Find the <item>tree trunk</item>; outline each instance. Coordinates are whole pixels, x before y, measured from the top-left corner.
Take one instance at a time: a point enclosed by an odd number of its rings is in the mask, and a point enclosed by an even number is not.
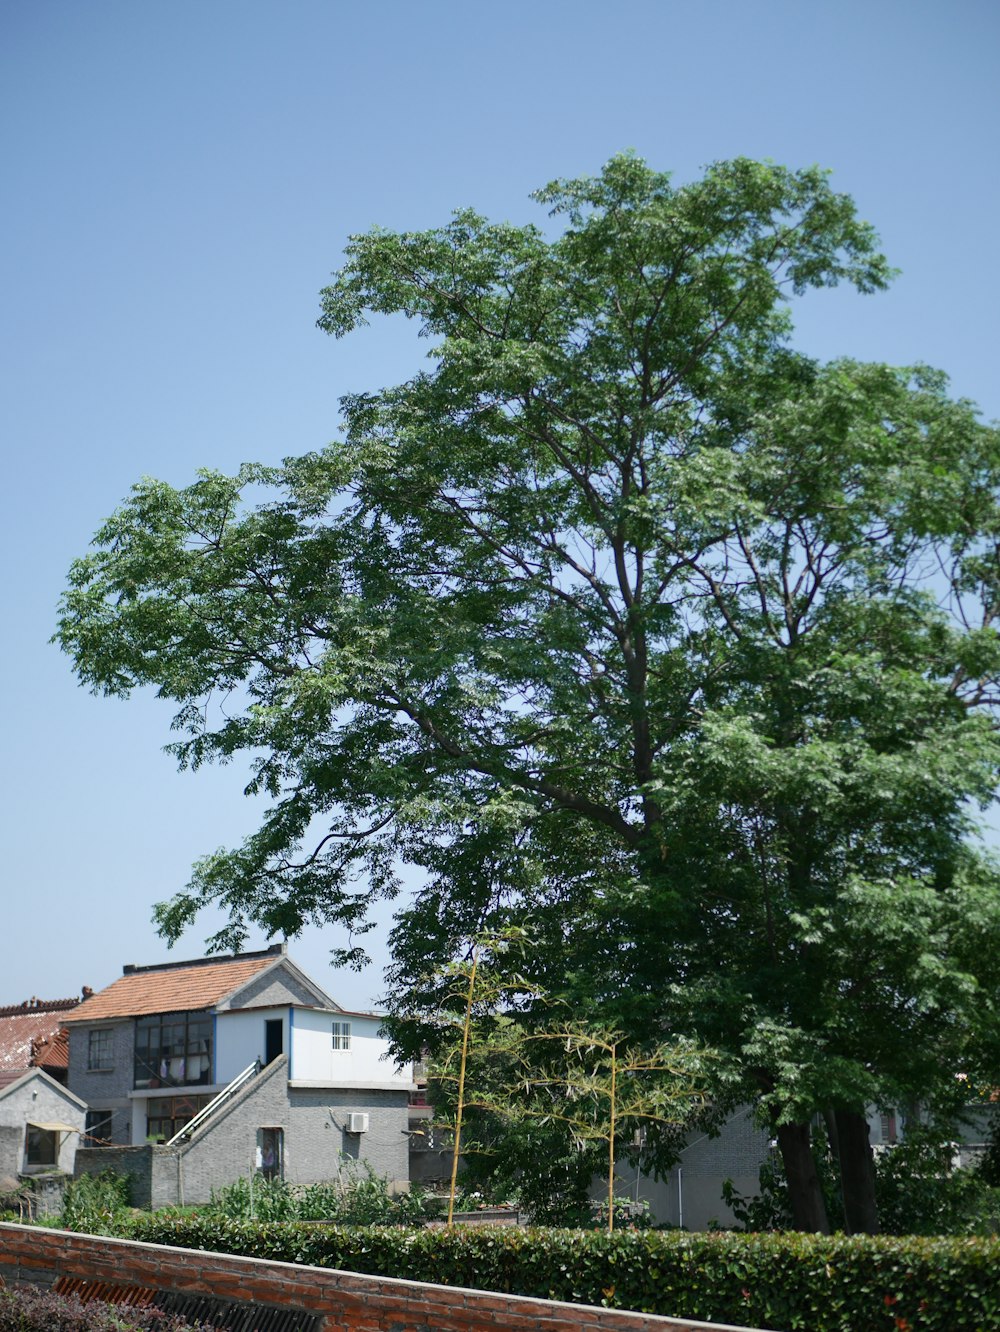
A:
[[[798,1230],[830,1234],[830,1228],[824,1199],[811,1148],[809,1124],[788,1124],[777,1127],[777,1138],[784,1165],[794,1226]]]
[[[874,1161],[869,1139],[868,1123],[864,1114],[858,1111],[838,1109],[835,1114],[839,1144],[840,1171],[846,1226],[849,1234],[877,1234],[879,1230],[875,1190]]]

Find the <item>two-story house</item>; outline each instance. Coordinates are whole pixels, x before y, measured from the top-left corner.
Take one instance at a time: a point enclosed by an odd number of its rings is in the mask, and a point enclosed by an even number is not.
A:
[[[88,1103],[88,1144],[78,1155],[78,1169],[97,1170],[109,1164],[129,1171],[137,1182],[136,1202],[204,1202],[216,1188],[258,1171],[300,1184],[337,1178],[345,1157],[365,1161],[401,1188],[408,1180],[407,1106],[413,1075],[389,1062],[378,1015],[346,1011],[291,961],[283,944],[264,951],[149,966],[125,966],[122,977],[69,1014],[69,1088]]]

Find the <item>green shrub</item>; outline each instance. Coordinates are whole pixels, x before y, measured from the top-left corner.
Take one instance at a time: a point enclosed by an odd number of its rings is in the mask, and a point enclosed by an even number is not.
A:
[[[67,1183],[59,1224],[66,1229],[95,1234],[112,1234],[117,1221],[128,1211],[130,1204],[130,1178],[109,1169],[94,1175],[83,1175]]]
[[[911,1128],[905,1140],[875,1155],[875,1195],[882,1234],[936,1236],[995,1235],[1000,1227],[1000,1188],[994,1187],[985,1171],[973,1168],[952,1168],[953,1147],[948,1130],[926,1126]],[[760,1167],[758,1194],[742,1196],[728,1179],[723,1186],[723,1199],[730,1208],[739,1227],[748,1231],[786,1230],[793,1227],[787,1187],[780,1157],[774,1154]],[[832,1227],[843,1226],[843,1209],[834,1168],[822,1133],[813,1152]]]
[[[397,1195],[392,1194],[386,1177],[378,1175],[367,1162],[358,1163],[349,1159],[342,1164],[340,1179],[306,1186],[290,1185],[281,1180],[241,1179],[213,1193],[210,1203],[200,1210],[207,1215],[230,1221],[328,1221],[344,1225],[403,1224],[420,1222],[434,1210],[434,1201],[419,1187]]]
[[[446,1230],[235,1223],[203,1218],[180,1221],[154,1217],[128,1219],[123,1231],[137,1240],[338,1268],[352,1271],[630,1309],[668,1316],[801,1332],[979,1332],[1000,1327],[1000,1242],[979,1238],[950,1239],[820,1236],[797,1234],[686,1234],[681,1232],[532,1230],[509,1227],[475,1227]]]
[[[908,1138],[876,1157],[876,1191],[881,1227],[885,1234],[939,1235],[996,1234],[1000,1217],[1000,1189],[992,1186],[979,1171],[971,1168],[952,1169],[953,1147],[945,1136],[931,1129],[908,1134]]]
[[[211,1200],[202,1210],[210,1215],[224,1219],[240,1221],[281,1221],[301,1219],[295,1194],[290,1186],[280,1179],[267,1180],[261,1177],[251,1179],[241,1178],[218,1190],[213,1190]]]

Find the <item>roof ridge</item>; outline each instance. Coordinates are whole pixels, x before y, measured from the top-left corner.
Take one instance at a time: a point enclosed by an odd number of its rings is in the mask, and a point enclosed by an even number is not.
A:
[[[67,1011],[79,1005],[83,1001],[77,997],[52,1000],[42,1000],[32,997],[32,999],[26,1000],[19,1004],[8,1005],[0,1007],[0,1017],[26,1016],[51,1012]]]
[[[123,968],[123,975],[128,976],[152,972],[177,970],[185,968],[215,965],[232,962],[239,962],[287,955],[287,944],[279,943],[262,950],[226,955],[216,954],[194,959],[141,965],[137,964],[126,964]]]

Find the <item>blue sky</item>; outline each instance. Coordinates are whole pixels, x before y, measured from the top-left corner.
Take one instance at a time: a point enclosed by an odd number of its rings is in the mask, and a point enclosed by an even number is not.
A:
[[[887,295],[815,294],[798,309],[798,344],[816,355],[931,363],[950,373],[955,391],[1000,416],[997,372],[1000,9],[990,0],[838,0],[538,0],[501,3],[212,0],[8,0],[0,9],[0,136],[3,171],[0,437],[9,498],[2,536],[7,591],[4,620],[3,921],[0,1004],[108,985],[126,964],[170,957],[149,922],[152,904],[182,886],[197,855],[240,839],[256,821],[235,768],[178,774],[164,753],[171,709],[146,696],[125,703],[92,698],[76,685],[67,660],[49,643],[67,567],[138,476],[148,474],[184,485],[200,465],[232,470],[243,460],[275,461],[336,438],[339,395],[395,382],[418,368],[425,350],[409,328],[390,322],[334,342],[315,330],[319,294],[352,231],[438,225],[459,205],[516,221],[543,218],[527,194],[552,178],[596,171],[612,153],[628,147],[683,181],[712,161],[740,154],[833,169],[835,186],[853,194],[902,274]],[[379,964],[359,975],[329,971],[331,938],[316,930],[291,946],[293,955],[346,1006],[368,1006],[383,990]],[[209,918],[174,949],[177,956],[198,956]]]

